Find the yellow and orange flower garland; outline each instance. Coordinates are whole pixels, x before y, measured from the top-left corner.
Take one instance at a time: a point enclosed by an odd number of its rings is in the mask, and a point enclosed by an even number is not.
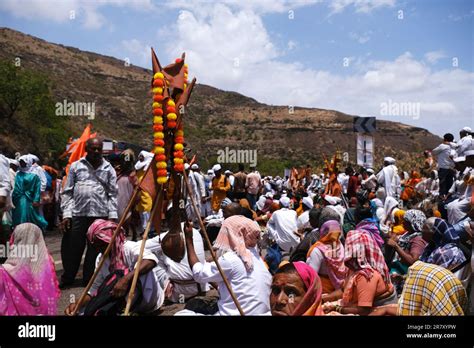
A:
[[[168,178],[166,158],[164,144],[165,146],[164,138],[163,111],[162,103],[164,99],[163,92],[165,84],[164,75],[160,72],[154,74],[153,89],[153,113],[154,117],[153,121],[154,141],[154,147],[153,152],[155,153],[155,157],[157,169],[157,180],[158,184],[163,184],[167,182]]]
[[[153,113],[154,149],[157,171],[157,180],[158,184],[164,184],[168,181],[167,160],[165,153],[164,115],[166,116],[167,124],[167,129],[175,129],[177,126],[177,116],[175,103],[171,97],[166,102],[166,108],[163,108],[164,99],[163,92],[166,85],[170,85],[161,72],[157,72],[154,76],[153,85]],[[184,132],[182,124],[175,132],[174,137],[174,150],[173,154],[174,170],[180,172],[184,172]],[[188,82],[188,66],[184,63],[184,89],[186,89]],[[180,62],[182,58],[177,58],[176,63]]]
[[[183,172],[184,170],[184,151],[183,153],[184,145],[184,132],[181,124],[179,129],[175,132],[175,135],[174,142],[175,140],[173,158],[175,171],[179,172]]]

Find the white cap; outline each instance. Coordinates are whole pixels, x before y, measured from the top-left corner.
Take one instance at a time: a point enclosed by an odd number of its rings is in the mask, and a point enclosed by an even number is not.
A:
[[[191,167],[192,170],[198,170],[199,168],[198,164],[193,164]]]
[[[33,161],[33,162],[37,163],[35,162],[39,162],[39,159],[36,155],[32,154],[28,154]]]
[[[219,164],[217,164],[213,166],[212,169],[215,173],[216,172],[222,169],[221,165]]]
[[[466,126],[467,127],[463,127],[461,131],[466,131],[464,132],[472,133],[472,129],[470,127]]]
[[[368,168],[365,170],[369,173],[374,174],[374,170],[372,168]]]
[[[187,170],[190,168],[189,164],[187,163],[184,164],[184,169]]]
[[[393,164],[397,161],[393,158],[391,157],[385,157],[384,160],[384,162],[387,162],[391,164]]]
[[[212,169],[209,169],[207,172],[207,174],[211,175],[215,173],[214,172]]]
[[[229,170],[226,170],[224,174],[231,174],[233,173]]]
[[[289,198],[285,196],[286,197],[281,197],[279,203],[280,201],[280,204],[284,207],[288,208],[290,203],[290,199]]]
[[[313,201],[310,197],[306,196],[307,197],[303,197],[302,202],[305,205],[309,208],[313,208],[314,204],[313,205]]]

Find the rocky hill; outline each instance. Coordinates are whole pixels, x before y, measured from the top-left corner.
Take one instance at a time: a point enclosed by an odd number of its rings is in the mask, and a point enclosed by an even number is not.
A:
[[[199,160],[207,165],[217,159],[217,151],[225,148],[257,150],[259,167],[269,172],[280,171],[284,166],[321,163],[322,154],[330,155],[337,149],[349,153],[350,162],[355,160],[355,134],[352,128],[353,116],[336,111],[313,108],[295,108],[291,114],[287,106],[271,106],[260,103],[253,99],[234,92],[223,91],[206,85],[197,84],[190,101],[185,126],[188,146],[193,154],[197,154]],[[95,103],[95,118],[92,122],[95,130],[105,137],[137,144],[149,148],[152,143],[151,93],[150,89],[151,71],[137,66],[129,65],[118,59],[53,43],[6,28],[0,28],[0,59],[13,61],[19,57],[22,67],[39,71],[48,76],[52,83],[52,91],[55,102],[76,102]],[[390,155],[409,163],[418,160],[423,150],[437,145],[441,139],[426,130],[394,122],[377,120],[377,130],[375,134],[376,154],[376,163],[380,164],[383,155]],[[22,134],[5,134],[0,142],[21,152],[28,151],[31,144],[20,139]],[[68,116],[73,136],[78,136],[88,121],[88,117]],[[194,76],[191,64],[190,77]]]

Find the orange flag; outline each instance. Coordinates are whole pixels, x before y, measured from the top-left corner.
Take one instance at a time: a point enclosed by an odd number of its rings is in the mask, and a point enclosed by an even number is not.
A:
[[[92,125],[89,123],[84,130],[80,138],[73,142],[67,152],[69,152],[70,156],[67,165],[65,169],[66,175],[66,179],[69,172],[69,169],[72,163],[78,160],[86,155],[86,144],[87,140],[96,136],[96,132],[91,134]],[[63,183],[67,182],[63,179]]]

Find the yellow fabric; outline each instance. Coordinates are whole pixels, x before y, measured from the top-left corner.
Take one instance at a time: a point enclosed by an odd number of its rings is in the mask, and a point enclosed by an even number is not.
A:
[[[403,219],[406,211],[399,209],[395,211],[394,216],[394,225],[392,228],[392,232],[398,235],[402,235],[407,232],[406,231],[403,225]]]
[[[141,213],[146,212],[150,212],[152,207],[152,199],[148,192],[141,190],[139,194],[139,200],[136,206],[136,211],[140,212]],[[146,172],[143,170],[139,170],[136,175],[139,182],[142,180]]]
[[[398,305],[398,315],[409,316],[429,315],[434,316],[464,315],[464,311],[467,307],[467,296],[464,288],[459,280],[455,277],[453,273],[440,266],[417,261],[409,268],[407,278]]]
[[[301,202],[296,210],[297,216],[300,216],[303,212],[303,205]]]
[[[211,200],[211,204],[212,210],[217,212],[220,208],[220,205],[222,201],[226,198],[227,193],[230,189],[231,187],[228,178],[227,181],[225,175],[221,175],[219,178],[214,178],[212,181],[212,189],[213,191]]]

